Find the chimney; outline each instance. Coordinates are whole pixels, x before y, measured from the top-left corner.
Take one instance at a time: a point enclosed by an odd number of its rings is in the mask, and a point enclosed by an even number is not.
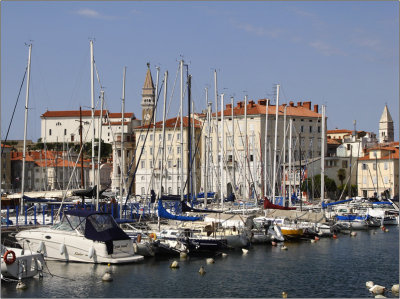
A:
[[[302,106],[302,102],[297,102],[297,106],[300,107]]]
[[[285,103],[281,105],[283,106],[284,107],[288,104]]]
[[[249,101],[249,106],[252,107],[254,107],[255,102],[252,100]]]
[[[237,107],[242,108],[243,107],[243,103],[244,102],[240,101],[237,103]]]
[[[314,112],[318,113],[318,104],[315,104],[314,107]]]
[[[266,101],[268,100],[264,99],[260,99],[259,101],[258,99],[258,104],[264,106],[266,106]]]
[[[294,102],[292,101],[290,101],[289,104],[290,107],[294,107]]]
[[[226,107],[226,109],[231,109],[232,108],[232,104],[227,104]]]
[[[306,101],[308,102],[305,102],[304,101],[303,106],[309,110],[311,110],[311,101]]]

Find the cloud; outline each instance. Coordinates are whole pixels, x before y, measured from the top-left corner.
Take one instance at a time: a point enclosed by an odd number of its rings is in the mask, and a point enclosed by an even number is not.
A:
[[[98,19],[109,20],[116,19],[116,17],[102,14],[95,10],[86,8],[82,8],[75,12],[77,14],[81,16],[89,18]]]
[[[255,26],[251,24],[247,23],[239,23],[233,22],[235,27],[246,32],[260,36],[267,36],[272,38],[276,38],[280,36],[283,31],[284,30],[278,29],[272,30],[259,26]]]
[[[310,46],[315,49],[322,54],[326,56],[331,56],[336,55],[347,56],[347,54],[341,50],[330,45],[322,41],[312,41],[314,42],[310,42],[309,45]]]

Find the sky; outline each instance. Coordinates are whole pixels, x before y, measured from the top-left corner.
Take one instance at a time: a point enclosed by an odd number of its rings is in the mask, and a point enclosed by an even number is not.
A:
[[[171,101],[168,118],[176,117],[179,106],[179,78],[173,91],[179,60],[184,59],[192,76],[192,97],[197,113],[206,108],[205,88],[209,88],[209,100],[214,103],[214,70],[217,70],[218,92],[225,94],[225,102],[233,95],[235,102],[243,100],[245,95],[254,100],[269,98],[274,102],[274,86],[280,83],[280,103],[312,101],[312,105],[326,105],[327,129],[353,129],[353,120],[357,121],[357,129],[378,133],[379,120],[386,103],[393,118],[397,141],[399,126],[399,1],[261,1],[247,2],[211,1],[163,2],[125,1],[100,2],[90,1],[1,1],[1,138],[5,139],[28,60],[28,44],[32,43],[32,51],[27,138],[36,141],[40,136],[40,115],[47,110],[69,110],[90,109],[90,39],[94,39],[94,57],[100,83],[95,78],[95,90],[97,106],[101,87],[105,93],[106,108],[113,112],[121,112],[123,67],[127,67],[126,82],[125,111],[132,112],[141,120],[141,95],[148,61],[156,83],[156,67],[160,67],[160,82],[168,70],[168,101]],[[24,84],[7,139],[23,139],[26,88]],[[161,121],[161,113],[157,112],[157,119]]]

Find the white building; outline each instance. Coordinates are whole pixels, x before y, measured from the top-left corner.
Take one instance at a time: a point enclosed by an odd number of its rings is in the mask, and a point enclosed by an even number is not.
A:
[[[80,138],[79,130],[80,124],[80,110],[75,110],[73,111],[47,111],[41,115],[41,140],[48,143],[53,142],[67,142],[80,143]],[[102,140],[106,143],[112,143],[114,140],[114,134],[122,132],[122,113],[111,113],[107,110],[103,110],[103,117],[100,119],[100,110],[96,110],[95,113],[94,124],[95,138],[99,138],[98,134],[99,130],[100,120],[102,125]],[[92,125],[91,110],[82,110],[83,142],[91,142],[92,138]],[[133,113],[126,112],[124,115],[124,133],[131,132],[133,127],[140,125],[140,121],[138,121]]]
[[[241,100],[234,108],[231,104],[226,105],[224,112],[224,128],[223,159],[220,158],[221,136],[222,129],[221,122],[221,112],[218,113],[218,127],[219,137],[217,138],[217,125],[214,114],[209,127],[204,115],[205,126],[203,130],[202,155],[202,187],[207,186],[207,191],[213,191],[218,192],[219,186],[223,185],[222,194],[225,199],[235,189],[236,197],[247,199],[255,197],[260,198],[264,193],[264,170],[267,175],[267,193],[272,194],[273,170],[274,161],[273,156],[275,141],[275,122],[276,106],[270,104],[270,100],[262,99],[257,102],[249,101],[247,105],[247,132],[246,128],[245,105]],[[301,160],[310,159],[321,156],[321,116],[318,112],[318,105],[314,105],[314,109],[311,109],[311,102],[298,102],[296,107],[292,101],[289,105],[283,104],[278,107],[278,119],[276,165],[280,165],[289,161],[289,120],[292,119],[292,161],[298,161],[301,153]],[[276,185],[276,195],[282,194],[281,186],[282,180],[282,168],[277,166]],[[268,102],[268,118],[267,141],[265,144],[267,100]],[[224,163],[223,172],[223,184],[221,182],[221,159]],[[284,141],[284,128],[286,128],[286,137],[285,152],[283,147]],[[286,122],[284,125],[284,114],[286,110]],[[217,140],[219,144],[217,148]]]

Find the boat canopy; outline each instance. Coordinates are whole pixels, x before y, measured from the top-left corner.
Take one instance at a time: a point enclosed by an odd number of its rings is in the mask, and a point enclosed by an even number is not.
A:
[[[25,195],[24,194],[23,198],[25,201],[26,202],[42,203],[46,202],[44,203],[53,203],[51,202],[58,203],[56,202],[60,203],[60,200],[55,199],[51,199],[35,198],[29,197]]]
[[[278,205],[271,203],[267,197],[264,197],[264,209],[271,209],[288,210],[296,210],[296,208],[294,207],[287,207],[279,205]]]
[[[178,215],[174,215],[167,212],[165,208],[163,207],[162,200],[159,200],[158,203],[158,216],[161,218],[177,220],[186,221],[197,221],[203,219],[200,217],[182,216]]]
[[[329,206],[343,203],[348,202],[354,200],[352,199],[345,199],[347,200],[343,200],[329,203],[324,203],[323,201],[322,206],[322,208],[325,208]]]
[[[210,210],[206,209],[199,209],[193,208],[187,205],[186,202],[181,202],[182,210],[182,212],[193,212],[210,213],[222,213],[223,211]]]
[[[100,213],[95,211],[83,210],[70,210],[64,212],[63,222],[68,221],[69,225],[74,229],[78,229],[83,233],[86,238],[96,241],[101,241],[106,243],[108,254],[113,254],[113,241],[120,240],[129,240],[130,238],[116,223],[114,219],[110,214],[104,213]]]

